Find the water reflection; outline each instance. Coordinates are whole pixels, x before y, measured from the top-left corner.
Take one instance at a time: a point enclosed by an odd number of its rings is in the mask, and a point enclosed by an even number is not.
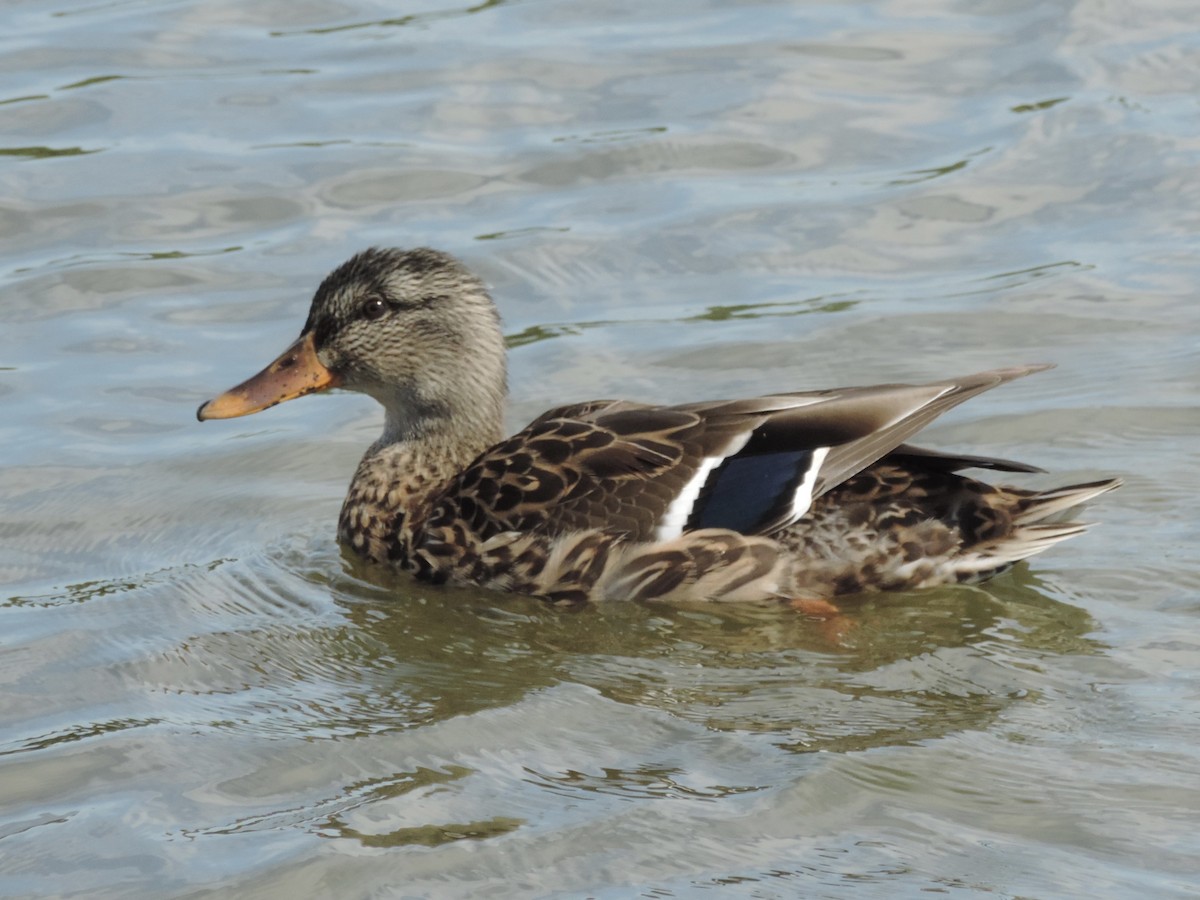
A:
[[[180,833],[188,839],[299,828],[322,837],[347,838],[369,847],[436,846],[461,840],[478,840],[509,833],[524,824],[519,819],[500,817],[464,823],[427,824],[368,833],[348,825],[346,820],[358,810],[373,806],[377,815],[379,807],[403,801],[406,797],[455,783],[473,774],[469,768],[450,765],[440,769],[422,767],[369,778],[349,784],[335,795],[308,801],[301,806],[258,813],[206,828],[182,829]]]
[[[31,146],[15,147],[0,148],[0,156],[11,156],[24,157],[30,159],[44,159],[68,156],[75,156],[86,155],[100,152],[101,148],[93,149],[85,149],[79,146],[65,147]]]
[[[715,800],[761,790],[764,786],[746,785],[710,785],[696,786],[688,783],[694,776],[679,767],[640,766],[632,769],[604,767],[596,772],[583,772],[570,769],[559,772],[543,772],[530,768],[526,769],[532,783],[565,796],[572,796],[582,791],[633,799],[666,799]]]
[[[380,577],[349,564],[355,579],[331,586],[362,646],[378,645],[373,664],[387,669],[401,663],[407,674],[390,683],[391,699],[420,704],[425,721],[513,704],[528,692],[566,681],[586,685],[615,701],[659,709],[715,729],[777,734],[789,747],[802,750],[859,749],[920,740],[961,729],[983,727],[1010,704],[1034,694],[1042,676],[1037,661],[1042,654],[1094,653],[1100,645],[1086,636],[1094,625],[1084,611],[1049,598],[1036,578],[1024,569],[984,587],[953,587],[901,595],[865,598],[848,608],[835,630],[782,606],[654,606],[616,603],[562,611],[529,599],[422,587],[388,575],[386,598],[376,595],[359,576]]]
[[[672,318],[642,318],[637,321],[639,326],[701,322],[720,322],[737,319],[752,319],[799,316],[815,313],[839,313],[853,308],[860,301],[821,296],[785,301],[713,305],[698,313]],[[520,332],[506,336],[506,345],[511,349],[564,336],[577,336],[587,330],[609,328],[616,326],[628,327],[630,323],[610,320],[594,320],[568,323],[530,325]]]
[[[280,610],[294,618],[310,602],[317,622],[218,630],[177,650],[234,667],[244,697],[222,697],[219,708],[243,712],[208,726],[244,733],[348,741],[334,769],[321,754],[323,779],[372,761],[367,773],[296,805],[261,804],[250,814],[187,832],[190,837],[295,828],[372,847],[428,846],[494,837],[532,826],[548,808],[560,809],[561,797],[714,802],[777,787],[770,770],[721,757],[752,752],[744,742],[755,739],[818,764],[814,751],[855,751],[915,744],[959,731],[984,730],[1014,704],[1036,700],[1047,679],[1038,662],[1046,656],[1091,654],[1101,647],[1087,635],[1094,625],[1083,610],[1053,599],[1040,581],[1023,568],[984,587],[956,587],[885,597],[864,597],[847,605],[843,627],[833,634],[784,606],[655,606],[613,603],[562,610],[528,598],[420,585],[345,555],[338,566],[329,547],[315,558],[289,552],[254,564],[258,568],[286,561],[291,573],[232,578],[245,592],[241,599],[226,598],[222,609],[262,610],[264,584],[309,595],[303,603]],[[274,783],[308,767],[292,748],[277,776],[260,769],[220,785],[222,796],[282,792]],[[700,751],[699,734],[736,740],[698,768],[684,762]],[[616,765],[610,720],[622,718],[634,709],[644,725],[621,733]],[[663,757],[663,729],[677,726],[693,737],[671,741],[682,758]],[[416,744],[378,743],[388,735],[410,734]],[[497,780],[509,785],[497,803]],[[209,670],[204,684],[221,681]]]
[[[339,34],[343,32],[379,28],[400,28],[431,23],[439,20],[452,19],[484,11],[502,5],[507,0],[484,0],[480,3],[443,11],[418,13],[401,16],[350,23],[318,28],[308,28],[296,31],[271,31],[271,37],[282,37],[301,34],[324,35]]]

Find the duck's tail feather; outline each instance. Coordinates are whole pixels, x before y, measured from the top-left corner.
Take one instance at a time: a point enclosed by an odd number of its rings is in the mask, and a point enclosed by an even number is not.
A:
[[[954,560],[954,568],[960,583],[983,580],[1008,568],[1017,562],[1040,553],[1057,543],[1083,533],[1093,524],[1074,521],[1048,521],[1057,515],[1072,509],[1099,495],[1115,489],[1121,485],[1121,479],[1113,478],[1033,493],[1022,499],[1012,521],[1014,528],[1002,537],[973,546]]]
[[[1117,488],[1122,484],[1121,478],[1113,478],[1093,482],[1071,485],[1045,491],[1033,493],[1019,502],[1017,512],[1014,516],[1014,524],[1021,526],[1044,522],[1057,514],[1076,507],[1097,496]]]

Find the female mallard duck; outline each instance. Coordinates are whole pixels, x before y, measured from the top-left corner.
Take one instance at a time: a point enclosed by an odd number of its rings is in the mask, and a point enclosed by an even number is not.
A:
[[[430,250],[369,249],[340,266],[320,284],[299,339],[262,372],[198,408],[199,420],[243,416],[312,392],[337,386],[371,395],[385,408],[384,431],[358,465],[339,519],[338,538],[364,557],[413,572],[418,578],[520,592],[562,602],[609,599],[805,600],[870,590],[895,590],[982,579],[1083,530],[1084,525],[1046,520],[1120,484],[1115,478],[1041,492],[988,485],[955,473],[968,466],[1012,472],[1041,471],[1023,464],[982,457],[948,455],[907,445],[904,441],[951,407],[997,385],[1049,367],[1034,365],[989,371],[950,381],[777,394],[760,398],[663,406],[604,399],[553,409],[507,440],[500,432],[506,395],[506,353],[497,311],[483,284],[450,255]]]

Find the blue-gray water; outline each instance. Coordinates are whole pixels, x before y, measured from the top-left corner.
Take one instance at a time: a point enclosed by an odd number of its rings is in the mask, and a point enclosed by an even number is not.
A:
[[[553,897],[1179,897],[1200,895],[1200,583],[1197,247],[1200,240],[1200,13],[1190,0],[1039,2],[485,2],[60,2],[0,7],[0,896]],[[1060,367],[977,399],[928,430],[927,444],[1020,458],[1053,471],[1031,485],[1120,474],[1128,483],[1085,513],[1101,527],[986,585],[874,598],[851,608],[840,636],[784,610],[610,606],[563,613],[531,600],[417,586],[344,559],[332,538],[336,511],[356,460],[381,423],[370,399],[341,394],[307,398],[244,420],[196,424],[196,404],[261,367],[297,334],[315,283],[348,254],[369,245],[433,245],[460,255],[492,284],[512,340],[512,427],[557,402],[601,396],[678,400],[948,376],[1016,362],[1055,361]]]

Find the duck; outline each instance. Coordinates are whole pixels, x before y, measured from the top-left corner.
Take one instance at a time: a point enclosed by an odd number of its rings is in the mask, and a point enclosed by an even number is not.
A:
[[[370,248],[339,265],[318,285],[299,338],[262,371],[198,407],[199,421],[246,416],[299,397],[336,388],[368,394],[384,407],[383,431],[358,463],[338,518],[337,540],[365,560],[410,573],[422,581],[521,593],[564,605],[613,600],[832,603],[851,595],[981,581],[1084,531],[1087,525],[1068,519],[1071,509],[1120,485],[1117,477],[1038,491],[997,484],[963,474],[968,468],[1007,473],[1042,472],[1034,466],[1000,458],[941,452],[907,443],[935,418],[986,390],[1049,368],[1046,364],[1020,365],[940,381],[774,393],[754,398],[666,405],[619,400],[592,400],[552,408],[510,437],[502,432],[507,397],[506,346],[498,311],[484,283],[453,256],[433,249]]]

